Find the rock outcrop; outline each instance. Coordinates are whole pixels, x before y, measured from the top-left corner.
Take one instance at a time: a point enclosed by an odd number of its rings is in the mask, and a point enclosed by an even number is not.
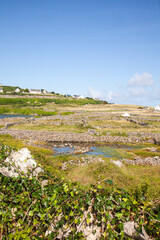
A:
[[[37,176],[41,171],[42,173],[43,169],[39,167],[38,167],[36,162],[33,158],[30,152],[27,148],[23,148],[18,151],[16,151],[12,152],[10,156],[6,158],[6,159],[3,163],[3,167],[1,163],[0,169],[0,173],[8,177],[18,177],[19,175],[30,176]]]
[[[156,157],[148,157],[143,159],[139,157],[135,157],[135,159],[133,160],[126,159],[122,159],[121,161],[127,163],[125,164],[134,165],[143,165],[156,166],[160,165],[160,157],[158,156],[154,156]]]

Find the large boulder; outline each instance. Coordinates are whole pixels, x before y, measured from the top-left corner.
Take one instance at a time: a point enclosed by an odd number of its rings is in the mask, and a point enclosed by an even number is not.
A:
[[[38,167],[36,162],[33,158],[28,148],[23,148],[18,151],[16,151],[12,152],[10,156],[6,158],[6,160],[1,165],[0,169],[0,173],[8,177],[18,177],[19,175],[30,176],[37,176],[41,171],[42,173],[43,169],[39,167]]]

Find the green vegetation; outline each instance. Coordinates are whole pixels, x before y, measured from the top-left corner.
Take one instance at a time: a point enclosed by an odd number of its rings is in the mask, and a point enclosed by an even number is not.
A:
[[[55,99],[51,98],[0,98],[0,105],[9,105],[30,106],[36,106],[45,105],[46,103],[50,103],[54,102],[56,104],[74,104],[78,105],[93,104],[101,104],[102,102],[103,101],[99,101],[92,99],[75,99],[57,98],[58,99],[54,98]]]
[[[103,102],[90,99],[68,99],[63,97],[59,98],[22,98],[16,97],[18,98],[0,98],[0,114],[16,114],[33,115],[35,114],[41,116],[49,116],[54,115],[56,114],[55,110],[56,105],[64,105],[75,106],[89,104],[100,104]],[[66,111],[61,113],[61,115],[69,115],[74,113],[71,111]],[[50,104],[53,107],[50,108]],[[53,103],[55,106],[53,106]]]
[[[63,179],[47,173],[41,173],[38,178],[21,177],[15,178],[9,178],[0,174],[0,230],[1,238],[15,240],[23,239],[27,240],[36,239],[56,239],[60,230],[65,234],[69,229],[67,239],[85,239],[82,231],[76,231],[80,224],[85,224],[85,226],[89,226],[93,224],[100,228],[101,239],[130,239],[124,235],[123,224],[129,221],[134,221],[137,225],[136,230],[141,234],[142,226],[146,229],[147,234],[158,240],[160,235],[160,218],[159,214],[160,210],[160,204],[158,199],[153,200],[149,200],[147,196],[147,184],[143,185],[130,193],[122,189],[116,189],[113,184],[112,180],[108,179],[104,181],[105,187],[99,184],[98,186],[91,185],[88,190],[82,189],[79,184],[66,181]],[[7,146],[1,145],[1,149],[0,153],[1,159],[1,166],[3,165],[3,161],[12,150]],[[51,223],[54,227],[50,233],[46,236],[46,231],[50,229]],[[41,181],[47,180],[47,185],[42,187]],[[83,222],[84,211],[87,211],[87,216]],[[93,223],[91,216],[94,216]]]
[[[3,92],[6,93],[8,92],[15,93],[15,91],[18,87],[22,93],[23,89],[19,88],[20,87],[7,86],[3,86]]]
[[[84,126],[83,124],[69,125],[61,123],[60,125],[56,125],[45,122],[41,122],[36,124],[32,123],[23,123],[16,125],[10,127],[10,129],[18,129],[35,130],[39,131],[43,130],[47,131],[64,132],[84,133],[88,131],[88,129],[92,129],[92,127],[90,126]],[[47,115],[46,112],[43,114]],[[48,113],[52,113],[54,112],[50,112]],[[56,114],[51,114],[53,115],[57,114],[55,113]]]
[[[53,148],[48,149],[44,149],[39,147],[35,147],[27,146],[36,160],[48,171],[52,174],[56,174],[60,177],[64,177],[66,180],[70,180],[73,182],[79,182],[84,188],[88,188],[90,184],[95,184],[96,186],[98,182],[102,182],[102,186],[105,187],[103,179],[112,179],[114,185],[117,189],[122,188],[126,190],[131,192],[143,184],[148,184],[148,194],[152,197],[156,197],[159,195],[160,183],[159,173],[160,171],[160,166],[152,167],[154,166],[133,166],[127,165],[122,168],[116,166],[110,162],[110,158],[103,157],[104,163],[94,163],[87,165],[81,167],[77,165],[68,167],[67,171],[62,171],[61,167],[63,163],[71,160],[79,162],[81,156],[71,155],[57,156],[53,155]],[[141,156],[139,152],[145,152],[145,157],[150,156],[150,153],[147,149],[147,147],[152,147],[152,145],[148,144],[141,145],[135,149],[135,146],[129,145],[129,149],[125,149],[119,145],[118,147],[114,146],[114,148],[106,148],[106,153],[110,155],[112,159],[117,160],[123,158],[133,159],[137,156]],[[26,146],[24,142],[14,139],[7,135],[0,135],[0,141],[9,146],[13,147],[17,146],[19,148]],[[158,151],[155,155],[160,156],[160,148],[157,147]],[[40,142],[36,142],[37,145],[42,145]]]
[[[128,137],[128,134],[125,132],[113,132],[112,131],[111,136],[117,136]]]
[[[44,143],[34,141],[32,146],[31,140],[21,141],[15,139],[8,135],[0,135],[1,146],[0,151],[0,163],[1,165],[12,149],[19,149],[27,146],[36,160],[46,172],[40,174],[38,179],[34,178],[19,177],[17,179],[4,177],[0,173],[0,239],[18,240],[19,239],[56,239],[59,231],[66,232],[67,226],[70,230],[69,235],[65,239],[85,239],[82,232],[77,232],[77,226],[83,222],[88,226],[91,225],[92,213],[94,217],[94,223],[101,228],[101,235],[100,239],[120,239],[129,240],[129,237],[124,236],[123,227],[123,223],[129,221],[134,221],[137,225],[137,232],[141,232],[143,225],[148,235],[157,240],[160,238],[160,203],[159,199],[160,189],[160,166],[133,166],[125,164],[121,169],[109,159],[117,160],[122,158],[133,159],[138,156],[142,158],[160,156],[160,146],[156,145],[146,144],[127,145],[130,147],[124,149],[122,144],[106,149],[106,153],[110,152],[110,158],[102,156],[97,156],[94,158],[102,158],[104,162],[94,162],[84,165],[69,165],[65,172],[62,168],[63,163],[73,161],[78,163],[83,161],[80,155],[67,155],[59,156],[53,155],[53,148],[48,149],[40,148]],[[18,129],[46,130],[50,131],[83,133],[88,132],[88,129],[94,129],[95,133],[94,137],[105,135],[128,137],[130,132],[135,132],[136,136],[142,136],[142,132],[153,133],[160,133],[158,118],[156,114],[150,110],[142,109],[133,106],[97,105],[102,102],[96,102],[92,99],[83,99],[81,100],[66,98],[57,94],[57,99],[39,98],[16,98],[0,99],[0,114],[4,113],[13,114],[35,115],[39,116],[61,114],[61,117],[35,119],[34,123],[22,123],[11,127]],[[133,118],[149,124],[145,126],[131,122],[121,117],[121,112],[128,111],[132,114]],[[45,237],[45,233],[49,228],[51,223],[54,225],[53,232],[49,235]],[[84,211],[89,210],[86,220],[82,221]],[[46,179],[48,182],[46,186],[42,187],[41,182]],[[151,147],[156,148],[155,152],[151,152]],[[83,154],[87,163],[88,156]],[[5,124],[6,119],[0,123]],[[93,103],[94,105],[83,105]]]
[[[20,98],[16,97],[18,98],[0,98],[0,105],[13,105],[13,107],[17,106],[21,107],[28,106],[39,106],[44,105],[49,102],[53,102],[53,99],[43,98]]]
[[[74,112],[68,111],[70,112],[64,112],[60,114],[62,115],[67,115],[74,114]]]
[[[39,108],[6,108],[2,107],[4,108],[0,108],[0,114],[15,114],[30,115],[46,116],[50,116],[55,115],[58,113],[54,111],[44,111],[43,109]]]

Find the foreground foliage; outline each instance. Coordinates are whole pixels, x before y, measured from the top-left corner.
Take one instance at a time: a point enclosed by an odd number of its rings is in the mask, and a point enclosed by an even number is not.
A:
[[[158,199],[151,200],[149,201],[146,196],[147,189],[147,185],[143,185],[141,188],[137,189],[131,194],[121,189],[114,189],[113,185],[111,180],[106,180],[106,187],[104,188],[100,185],[96,186],[91,186],[89,190],[83,190],[77,183],[67,182],[60,178],[44,173],[37,178],[32,178],[21,176],[17,178],[9,178],[0,174],[0,239],[56,239],[60,232],[64,234],[68,233],[67,239],[85,239],[82,232],[76,229],[85,221],[85,226],[89,226],[94,223],[101,228],[101,239],[131,239],[124,235],[123,227],[123,223],[130,221],[137,223],[137,231],[141,232],[143,226],[148,234],[155,239],[159,239],[160,235],[160,203]],[[3,161],[10,152],[11,149],[2,145],[1,148],[1,165],[3,165]],[[50,229],[51,222],[54,226],[51,231],[46,234],[46,231]],[[83,220],[84,212],[87,211],[87,218]],[[46,186],[43,186],[44,180],[47,180]],[[92,215],[95,219],[91,222]]]

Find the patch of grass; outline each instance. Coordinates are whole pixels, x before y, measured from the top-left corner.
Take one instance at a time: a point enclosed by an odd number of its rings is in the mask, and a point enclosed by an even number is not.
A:
[[[112,131],[111,136],[117,136],[128,137],[128,134],[125,132],[113,132]]]
[[[69,111],[71,112],[64,112],[59,115],[70,115],[75,113],[73,112]]]
[[[36,124],[28,123],[23,124],[22,122],[22,124],[11,126],[10,129],[22,129],[29,130],[46,131],[63,132],[67,132],[82,133],[87,132],[89,128],[90,129],[93,127],[91,126],[83,126],[83,124],[77,125],[69,125],[61,123],[60,125],[55,125],[47,123],[40,123]]]
[[[152,152],[144,148],[145,149],[133,149],[132,152],[138,156],[139,156],[143,158],[150,157],[160,156],[160,151],[158,152],[159,151],[155,152]]]
[[[4,135],[0,135],[0,142],[9,146],[13,148],[17,148],[18,149],[24,147],[25,145],[23,142],[23,141],[16,139],[15,139],[11,136],[8,134]]]
[[[4,108],[0,108],[0,114],[15,114],[30,115],[35,115],[35,114],[39,116],[48,116],[57,115],[57,112],[53,111],[46,111],[42,109],[38,108],[8,108],[2,107]]]
[[[154,197],[152,196],[158,197],[159,193],[160,184],[160,180],[159,176],[160,172],[160,167],[140,166],[126,166],[122,168],[120,168],[111,163],[109,159],[105,159],[105,163],[96,163],[81,167],[76,167],[72,168],[72,170],[67,173],[66,178],[71,180],[72,181],[77,181],[81,183],[83,185],[87,187],[91,184],[99,185],[99,181],[103,187],[107,186],[104,180],[109,179],[111,179],[116,187],[117,188],[122,188],[126,190],[132,191],[139,187],[143,184],[147,183],[149,186],[149,193],[150,197]]]
[[[148,121],[145,122],[150,124],[146,126],[141,126],[141,125],[129,122],[122,118],[117,116],[117,120],[113,119],[101,118],[97,119],[97,117],[90,117],[89,124],[96,127],[100,127],[100,131],[99,129],[100,134],[105,135],[106,135],[106,132],[110,132],[111,134],[117,132],[129,133],[132,132],[145,132],[160,133],[159,122],[152,122],[152,124]]]

